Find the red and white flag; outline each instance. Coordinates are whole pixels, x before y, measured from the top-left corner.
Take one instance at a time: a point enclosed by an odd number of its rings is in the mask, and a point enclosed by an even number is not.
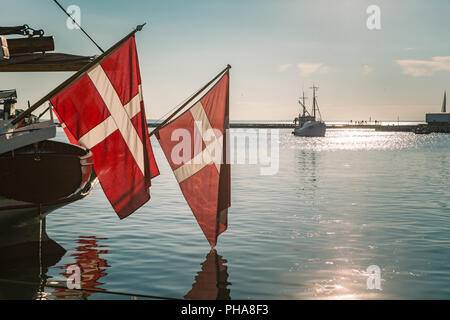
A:
[[[227,71],[218,82],[196,103],[180,116],[158,131],[157,136],[159,142],[179,184],[183,194],[207,239],[213,248],[216,244],[218,235],[227,230],[227,211],[230,206],[230,166],[227,162],[228,144],[227,132],[229,127],[229,75]]]
[[[146,203],[150,198],[149,188],[151,179],[159,174],[150,143],[142,94],[141,81],[135,38],[133,35],[105,59],[88,70],[75,82],[55,96],[50,101],[72,144],[76,142],[89,149],[93,154],[94,168],[104,192],[116,212],[121,219],[126,217]]]

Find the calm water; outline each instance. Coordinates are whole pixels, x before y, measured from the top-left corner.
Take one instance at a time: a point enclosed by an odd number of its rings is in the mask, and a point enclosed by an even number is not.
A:
[[[47,235],[66,251],[48,262],[42,273],[54,280],[61,280],[66,266],[76,263],[82,266],[84,287],[179,298],[284,299],[356,299],[363,298],[450,299],[450,135],[374,132],[369,130],[328,130],[325,138],[299,138],[291,135],[291,130],[280,130],[280,169],[275,176],[261,176],[259,165],[233,165],[232,170],[232,206],[229,213],[229,229],[219,237],[217,253],[212,252],[183,197],[157,142],[153,141],[161,175],[152,181],[152,200],[124,221],[118,220],[98,185],[89,197],[52,213],[47,217],[46,228]],[[51,298],[122,299],[126,297],[97,293],[81,296],[49,288],[38,294],[25,286],[15,286],[15,293],[23,298],[44,297]],[[368,290],[366,268],[377,264],[381,269],[381,290]],[[17,273],[34,272],[35,279],[40,272],[35,268],[15,269],[11,267],[10,278],[17,278]],[[60,130],[58,138],[64,139]]]

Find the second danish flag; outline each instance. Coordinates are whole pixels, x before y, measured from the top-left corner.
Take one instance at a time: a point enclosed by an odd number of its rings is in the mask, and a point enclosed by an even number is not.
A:
[[[157,134],[158,140],[180,186],[182,192],[204,234],[212,247],[216,245],[218,235],[227,230],[227,218],[230,205],[230,164],[226,162],[228,152],[229,106],[229,74],[227,71],[221,78],[206,94],[184,113],[161,129]]]

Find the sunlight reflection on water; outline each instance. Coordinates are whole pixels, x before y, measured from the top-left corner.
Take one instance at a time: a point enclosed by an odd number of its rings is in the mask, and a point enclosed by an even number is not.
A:
[[[450,297],[450,190],[449,135],[415,135],[411,133],[377,132],[369,130],[328,130],[325,138],[299,138],[292,135],[290,130],[280,130],[280,171],[274,176],[261,176],[258,165],[232,165],[232,206],[229,213],[229,229],[218,239],[217,256],[210,257],[208,244],[185,202],[156,141],[152,140],[161,173],[152,183],[152,200],[137,212],[123,221],[117,218],[98,186],[89,197],[50,214],[47,219],[47,234],[68,252],[47,268],[47,276],[61,279],[61,267],[76,263],[82,240],[96,239],[98,247],[97,261],[104,260],[101,264],[87,264],[102,274],[96,283],[96,288],[180,298],[187,296],[215,298],[252,299],[369,299],[404,298],[425,299]],[[381,269],[381,290],[368,290],[366,268],[377,264]],[[117,299],[121,298],[93,292],[88,299]],[[93,246],[81,250],[92,256]],[[209,268],[220,262],[220,268]],[[58,137],[62,140],[62,132],[58,130]]]
[[[313,150],[318,151],[353,150],[399,150],[409,148],[418,147],[425,143],[434,141],[431,135],[418,140],[418,136],[403,132],[379,132],[374,130],[360,129],[349,130],[333,129],[328,129],[325,137],[321,138],[312,138],[306,139],[293,136],[285,135],[282,144],[290,146],[291,149]]]

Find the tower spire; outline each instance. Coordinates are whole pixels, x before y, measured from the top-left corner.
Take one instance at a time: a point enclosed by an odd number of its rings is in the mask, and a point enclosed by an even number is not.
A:
[[[444,114],[446,111],[446,91],[444,91],[444,97],[442,106],[442,110],[441,110]]]

